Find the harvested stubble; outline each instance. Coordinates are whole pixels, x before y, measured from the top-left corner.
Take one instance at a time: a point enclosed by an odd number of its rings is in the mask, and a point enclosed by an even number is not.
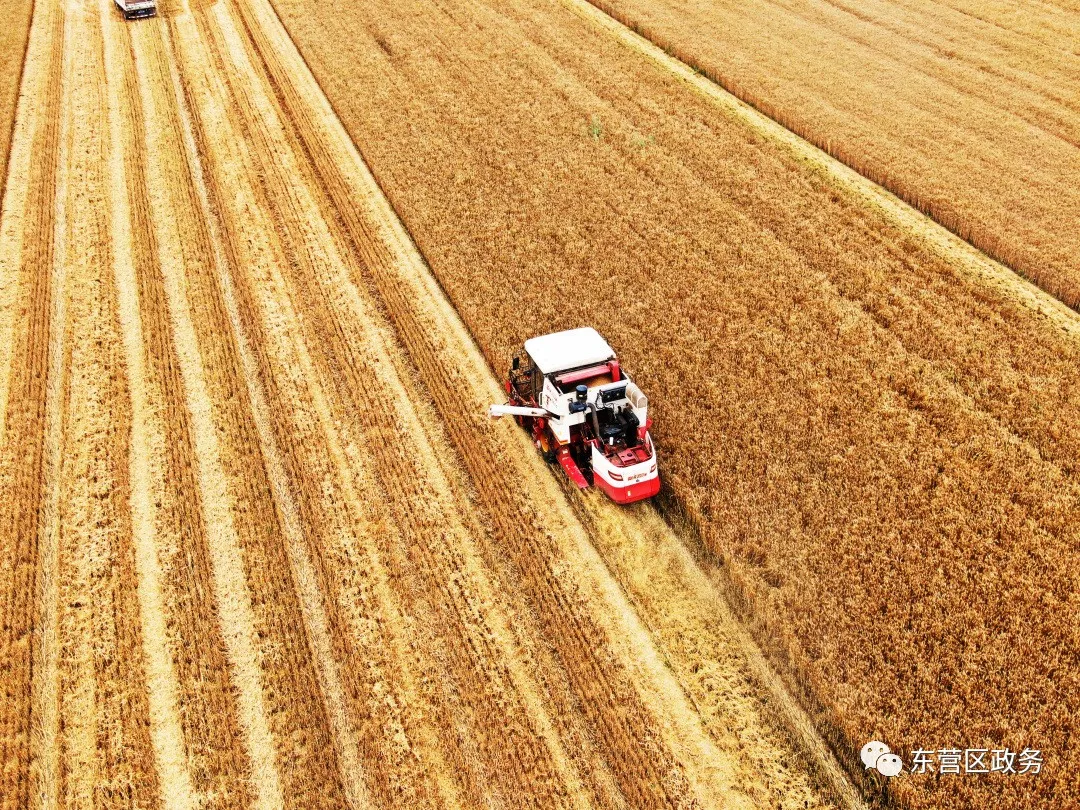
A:
[[[1080,79],[1080,20],[1073,9],[1050,3],[1017,4],[968,0],[879,0],[852,2],[769,0],[589,0],[762,111],[926,213],[966,240],[1017,270],[1074,308],[1080,305],[1080,186],[1080,104],[1075,91]]]
[[[1010,292],[970,273],[966,255],[945,249],[933,226],[903,228],[755,129],[738,123],[565,6],[544,2],[374,2],[349,11],[279,0],[276,7],[347,127],[493,366],[504,367],[512,350],[532,334],[589,323],[610,336],[653,399],[666,479],[751,611],[761,636],[789,666],[854,771],[860,744],[878,735],[905,753],[918,746],[1043,748],[1048,762],[1040,777],[904,778],[889,786],[890,800],[911,808],[1033,807],[1080,798],[1069,774],[1080,761],[1070,742],[1080,722],[1080,623],[1075,569],[1080,527],[1076,459],[1080,450],[1080,392],[1072,382],[1080,349],[1058,319],[1037,315]]]

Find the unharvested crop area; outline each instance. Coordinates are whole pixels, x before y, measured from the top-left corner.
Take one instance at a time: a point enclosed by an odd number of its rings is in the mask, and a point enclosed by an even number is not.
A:
[[[855,771],[859,745],[876,735],[908,754],[913,748],[1042,748],[1047,763],[1039,777],[905,777],[888,785],[887,800],[911,808],[1037,808],[1080,801],[1074,774],[1080,759],[1073,741],[1080,730],[1080,625],[1077,553],[1080,536],[1080,389],[1074,383],[1080,353],[1075,315],[1049,305],[1037,311],[1022,300],[1020,281],[989,284],[979,255],[926,220],[904,223],[837,180],[827,163],[746,123],[596,24],[584,2],[537,0],[375,0],[355,10],[275,0],[275,6],[339,115],[488,359],[499,368],[525,336],[589,322],[609,336],[652,399],[667,483],[753,623]],[[1042,199],[1058,204],[1065,196],[1048,191]]]
[[[708,580],[652,509],[618,510],[592,493],[569,501],[519,430],[483,415],[500,388],[390,208],[265,0],[162,3],[157,20],[124,24],[110,0],[37,1],[30,41],[20,109],[0,236],[0,807],[260,808],[693,807],[854,807],[828,757],[784,726],[783,701]]]
[[[1014,268],[1074,308],[1080,305],[1080,228],[1076,228],[1080,191],[1075,180],[1080,174],[1080,17],[1069,3],[1011,3],[970,0],[875,0],[871,2],[764,0],[595,0],[595,4],[710,76],[733,93],[916,206],[965,239]]]

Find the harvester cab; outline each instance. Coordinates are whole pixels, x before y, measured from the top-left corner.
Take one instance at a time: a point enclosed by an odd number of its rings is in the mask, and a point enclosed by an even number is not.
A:
[[[652,497],[660,488],[656,454],[649,431],[648,400],[635,383],[626,375],[610,345],[592,328],[579,328],[526,340],[523,354],[514,358],[506,385],[508,403],[489,407],[491,417],[512,416],[529,432],[538,449],[550,463],[559,463],[570,479],[583,489],[593,483],[618,503],[628,503]]]

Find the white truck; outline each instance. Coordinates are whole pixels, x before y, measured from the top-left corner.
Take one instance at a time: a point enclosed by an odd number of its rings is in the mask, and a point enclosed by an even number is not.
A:
[[[125,19],[129,20],[156,16],[156,0],[114,0],[117,6],[123,14]]]

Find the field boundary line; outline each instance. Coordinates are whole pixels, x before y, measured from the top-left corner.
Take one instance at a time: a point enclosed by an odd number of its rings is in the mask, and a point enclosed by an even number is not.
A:
[[[860,200],[902,230],[915,236],[952,266],[972,276],[990,288],[1018,301],[1073,339],[1080,339],[1080,314],[1057,298],[1006,265],[998,261],[902,199],[730,92],[695,68],[668,53],[649,39],[633,30],[588,0],[558,0],[568,10],[598,27],[622,44],[674,75],[733,118],[760,132],[786,149],[796,162],[824,177],[842,190]]]

